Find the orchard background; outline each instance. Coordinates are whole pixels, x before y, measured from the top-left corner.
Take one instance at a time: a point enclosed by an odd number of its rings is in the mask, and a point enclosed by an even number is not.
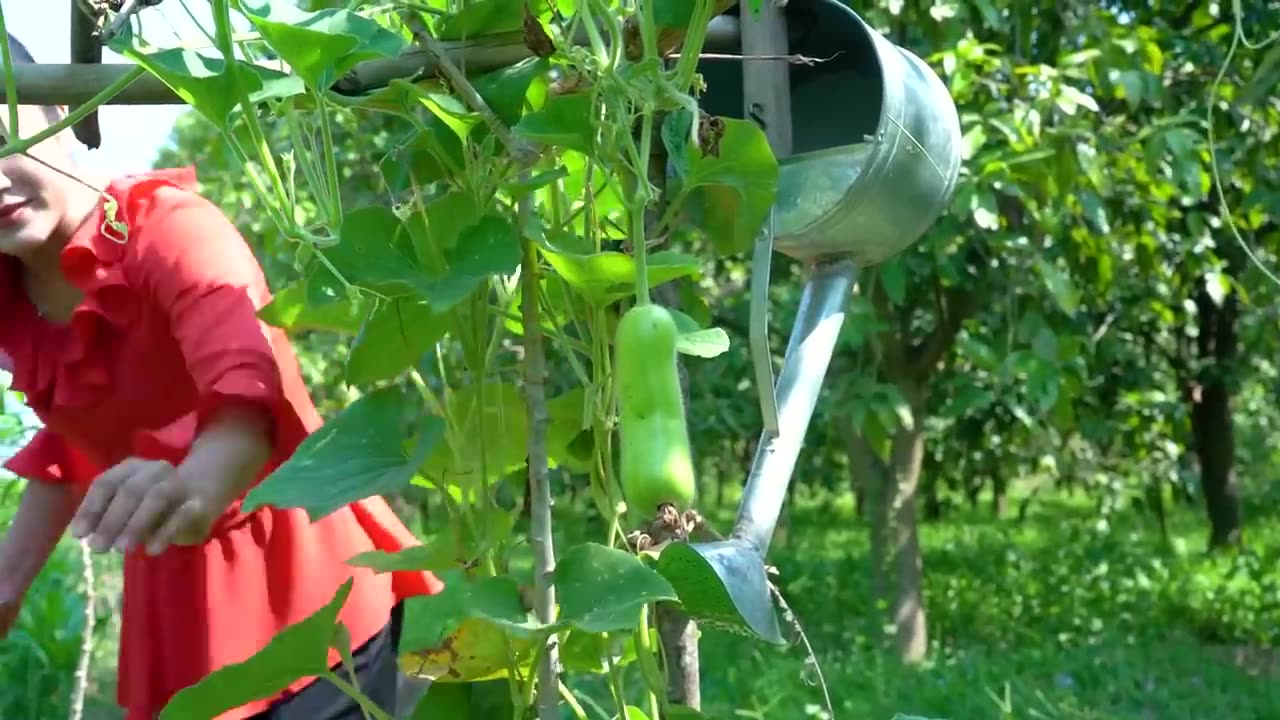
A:
[[[715,718],[827,718],[820,670],[836,717],[1133,719],[1280,717],[1280,521],[1277,297],[1280,231],[1280,42],[1265,43],[1280,19],[1276,0],[1132,3],[894,0],[851,7],[888,38],[926,59],[946,82],[961,113],[965,163],[951,209],[913,249],[862,274],[768,561],[815,654],[702,628],[701,714]],[[260,18],[247,51],[289,59],[294,72],[249,88],[271,111],[239,116],[236,91],[214,67],[153,61],[147,70],[187,75],[189,111],[157,165],[196,165],[204,193],[223,207],[254,245],[278,298],[263,318],[291,330],[313,395],[339,437],[381,436],[381,446],[357,452],[358,439],[319,460],[342,468],[341,482],[303,464],[275,478],[264,498],[321,510],[345,493],[385,493],[428,546],[418,557],[366,559],[434,567],[471,594],[422,609],[406,640],[424,651],[464,628],[516,649],[509,666],[463,669],[482,682],[433,684],[420,715],[497,717],[534,702],[530,645],[541,624],[503,594],[533,584],[539,501],[529,482],[539,455],[548,468],[561,614],[576,623],[559,644],[570,717],[614,718],[618,691],[632,712],[652,713],[630,605],[582,607],[603,574],[628,574],[633,601],[667,599],[650,568],[604,550],[637,522],[615,527],[601,441],[615,436],[599,392],[616,317],[634,294],[627,157],[631,118],[652,115],[652,141],[701,168],[706,187],[737,198],[740,222],[703,212],[697,232],[667,232],[647,256],[656,301],[682,311],[688,425],[698,477],[697,510],[723,532],[732,522],[761,423],[747,344],[749,253],[741,252],[771,191],[771,157],[752,125],[729,123],[720,146],[735,167],[676,142],[680,106],[637,78],[654,68],[625,60],[607,72],[562,47],[511,70],[470,76],[495,118],[474,111],[450,79],[426,88],[405,83],[345,105],[314,89],[333,80],[337,58],[384,56],[426,34],[440,40],[528,31],[531,16],[556,40],[557,14],[586,10],[624,22],[632,13],[615,2],[432,1],[420,3],[300,3],[298,13],[345,6],[315,30],[358,39],[305,66],[289,2],[213,3]],[[38,581],[17,630],[0,648],[0,717],[58,718],[71,712],[85,624],[85,568],[79,546],[67,540]],[[112,718],[118,560],[93,558],[95,605],[86,718]],[[780,354],[802,285],[795,263],[774,259],[772,348]],[[575,67],[608,119],[605,133],[585,122],[582,88],[547,86],[540,61]],[[546,366],[540,392],[547,424],[528,423],[531,328]],[[575,214],[552,197],[581,198],[591,166],[606,176],[588,210]],[[12,444],[28,431],[10,394],[2,428]],[[532,324],[522,301],[531,276],[541,290]],[[660,26],[690,4],[654,2]],[[516,172],[526,143],[543,153],[525,175]],[[20,484],[4,482],[3,513],[12,513]],[[209,27],[212,59],[233,38]],[[710,203],[693,188],[685,204]],[[324,481],[331,492],[298,495]]]

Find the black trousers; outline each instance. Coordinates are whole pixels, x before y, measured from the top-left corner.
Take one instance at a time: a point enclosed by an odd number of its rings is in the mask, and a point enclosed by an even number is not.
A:
[[[343,663],[334,672],[347,683],[358,685],[361,692],[391,717],[395,717],[398,688],[398,655],[403,617],[403,604],[397,604],[393,609],[389,622],[382,630],[353,652],[356,680],[353,684],[350,670]],[[364,716],[357,702],[324,678],[319,678],[299,692],[281,699],[262,713],[254,716],[255,720],[363,720]]]

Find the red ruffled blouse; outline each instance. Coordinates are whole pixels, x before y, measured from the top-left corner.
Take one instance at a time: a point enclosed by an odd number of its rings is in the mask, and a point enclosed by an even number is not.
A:
[[[181,463],[206,418],[227,403],[251,403],[268,410],[274,422],[274,452],[262,478],[283,462],[322,421],[306,391],[292,347],[283,332],[260,321],[255,313],[272,299],[259,264],[240,234],[216,206],[196,194],[192,169],[162,171],[118,180],[107,189],[127,230],[107,224],[102,204],[76,233],[60,256],[64,274],[85,296],[67,325],[54,325],[39,318],[20,284],[16,261],[0,267],[0,341],[17,389],[45,425],[4,467],[34,481],[85,483],[129,455]],[[155,558],[137,550],[126,555],[118,698],[129,720],[152,720],[177,690],[193,684],[218,667],[249,659],[281,630],[318,610],[354,575],[354,587],[340,615],[356,648],[387,624],[392,606],[405,597],[439,592],[443,586],[430,572],[375,573],[344,562],[367,550],[395,551],[419,543],[381,498],[354,503],[313,524],[302,510],[261,509],[245,515],[237,503],[221,517],[205,545],[173,548]],[[274,698],[266,698],[220,716],[217,720],[237,720],[263,711]],[[311,678],[294,683],[289,692],[307,686]]]

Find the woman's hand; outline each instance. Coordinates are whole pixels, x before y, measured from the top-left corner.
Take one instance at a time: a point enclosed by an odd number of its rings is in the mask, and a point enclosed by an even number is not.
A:
[[[78,538],[89,538],[90,549],[100,553],[112,548],[125,552],[144,545],[149,555],[161,554],[169,545],[194,545],[204,543],[217,519],[248,488],[268,460],[271,448],[270,419],[259,408],[231,405],[214,416],[194,442],[185,460],[177,467],[164,461],[129,458],[95,478],[71,523],[71,533]]]
[[[175,466],[163,461],[128,458],[100,475],[92,483],[71,523],[71,534],[78,539],[88,538],[90,548],[96,552],[103,552],[113,548],[125,553],[145,545],[148,554],[157,555],[171,545],[190,545],[203,543],[223,508],[193,482],[189,482]]]

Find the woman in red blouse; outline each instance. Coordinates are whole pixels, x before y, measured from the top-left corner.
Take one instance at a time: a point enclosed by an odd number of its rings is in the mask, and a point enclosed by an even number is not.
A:
[[[168,171],[106,181],[85,176],[70,160],[71,132],[64,132],[27,152],[0,159],[0,359],[44,426],[4,467],[29,480],[16,516],[0,547],[0,638],[14,625],[23,596],[66,528],[98,550],[124,553],[124,593],[118,699],[130,720],[152,720],[175,693],[225,665],[247,660],[286,627],[317,611],[352,576],[355,584],[339,617],[350,633],[359,688],[393,713],[401,601],[406,597],[439,592],[441,583],[429,573],[377,573],[345,564],[353,555],[373,549],[394,551],[418,542],[379,497],[357,502],[312,524],[302,510],[239,511],[246,491],[281,464],[322,421],[310,400],[287,336],[259,321],[255,312],[271,300],[262,272],[250,248],[218,208],[195,193],[189,171]],[[329,682],[307,678],[282,693],[223,714],[217,720],[249,718],[332,720],[362,717],[358,707]],[[32,136],[62,117],[58,108],[22,107],[19,114],[22,136]],[[33,62],[20,43],[9,39],[13,57]],[[330,651],[330,666],[340,665],[338,652]]]

